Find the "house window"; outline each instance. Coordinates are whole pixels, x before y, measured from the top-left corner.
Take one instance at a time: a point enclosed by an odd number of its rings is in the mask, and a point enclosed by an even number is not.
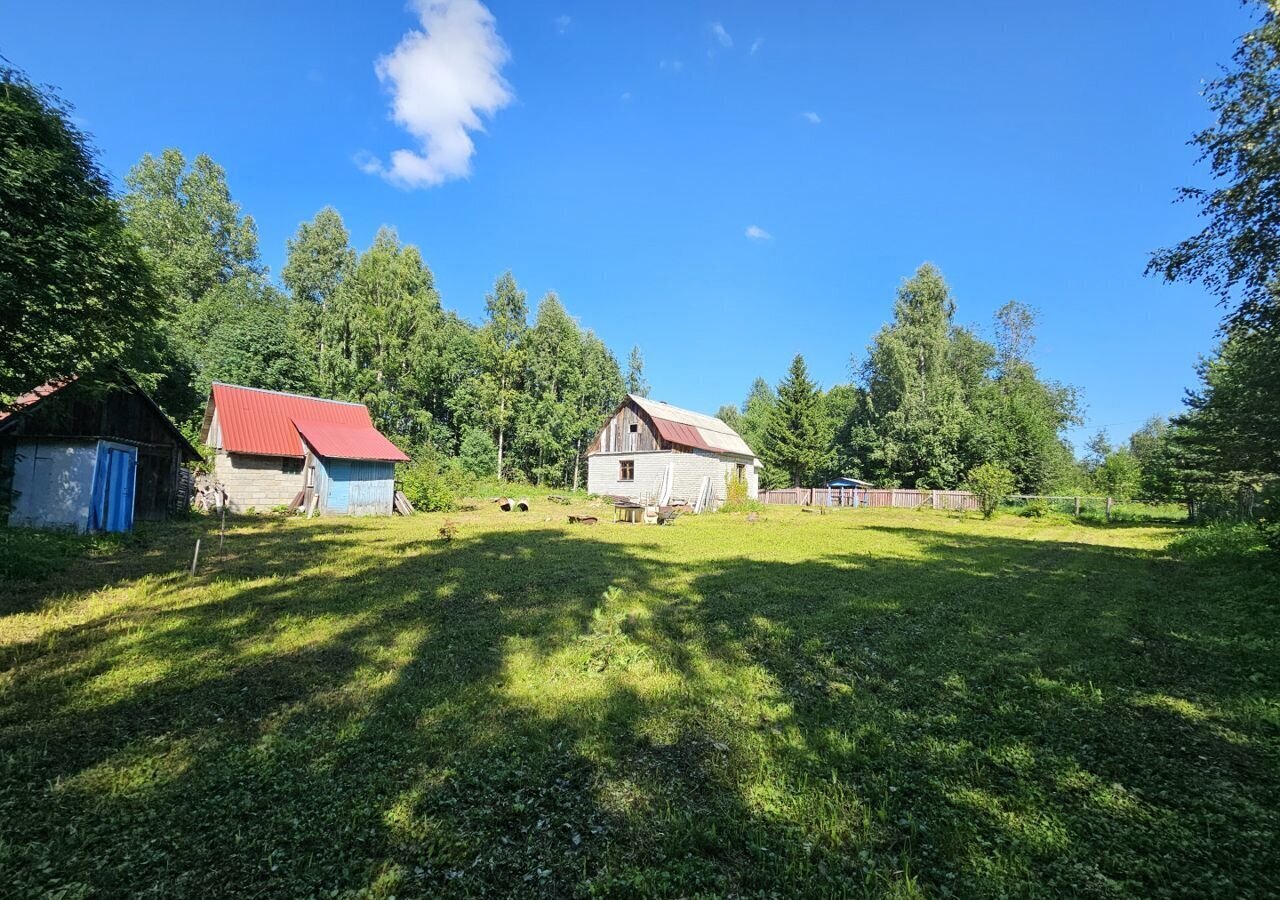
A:
[[[629,431],[633,434],[638,433],[638,424],[634,423],[629,426]]]
[[[746,468],[745,464],[738,463],[735,468],[735,474],[736,480],[740,483],[746,480]]]
[[[634,481],[634,460],[625,460],[620,462],[620,470],[619,481]]]
[[[303,460],[294,458],[282,457],[281,472],[284,474],[301,474],[303,466]]]

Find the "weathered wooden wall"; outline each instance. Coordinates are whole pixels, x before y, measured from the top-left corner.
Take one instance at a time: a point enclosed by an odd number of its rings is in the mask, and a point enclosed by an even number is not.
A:
[[[587,453],[610,452],[645,452],[669,449],[669,445],[661,440],[648,417],[631,401],[627,400],[618,411],[603,427],[589,449]],[[637,430],[631,431],[633,425]]]
[[[173,511],[183,453],[173,432],[153,405],[137,391],[126,387],[95,390],[77,383],[69,385],[31,409],[18,414],[0,436],[0,444],[15,444],[20,441],[34,439],[45,441],[60,439],[82,440],[108,438],[138,446],[135,498],[135,519],[161,519]]]

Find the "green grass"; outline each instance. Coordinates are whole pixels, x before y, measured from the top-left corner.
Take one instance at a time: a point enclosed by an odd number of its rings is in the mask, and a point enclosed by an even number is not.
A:
[[[753,523],[741,514],[683,517],[671,528],[609,525],[607,508],[578,499],[572,508],[537,502],[529,514],[503,514],[483,499],[472,512],[381,520],[235,520],[220,558],[215,524],[203,519],[154,529],[65,563],[64,543],[44,578],[25,570],[0,577],[0,893],[57,897],[533,896],[1262,897],[1280,893],[1280,603],[1280,572],[1234,532],[1219,545],[1163,524],[1071,524],[1001,515],[992,521],[899,510],[810,513],[771,507]],[[564,514],[592,510],[607,518],[595,527],[567,527]],[[195,537],[204,539],[199,575],[186,574]],[[436,537],[446,517],[459,525],[455,541]]]

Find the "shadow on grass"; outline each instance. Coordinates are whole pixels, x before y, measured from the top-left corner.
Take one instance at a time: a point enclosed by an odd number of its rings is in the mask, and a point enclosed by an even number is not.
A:
[[[272,895],[531,896],[1155,894],[1171,884],[1188,893],[1262,895],[1278,887],[1267,857],[1276,837],[1275,610],[1258,584],[1206,603],[1194,570],[1137,550],[867,526],[912,548],[909,556],[836,553],[796,563],[717,557],[674,566],[657,543],[615,542],[553,528],[483,533],[447,545],[388,530],[322,522],[259,529],[196,580],[172,573],[179,551],[138,563],[134,595],[79,624],[6,646],[0,663],[0,876],[18,892],[61,891],[109,896]]]

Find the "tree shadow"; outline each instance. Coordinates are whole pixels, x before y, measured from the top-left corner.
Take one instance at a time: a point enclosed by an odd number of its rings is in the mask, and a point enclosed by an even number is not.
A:
[[[448,544],[417,532],[327,521],[254,531],[195,579],[165,571],[177,552],[140,565],[130,602],[96,611],[82,623],[5,645],[0,662],[0,840],[0,876],[19,893],[215,895],[249,884],[269,895],[469,896],[992,895],[1155,893],[1167,884],[1259,894],[1276,885],[1265,861],[1276,827],[1275,731],[1250,699],[1277,690],[1273,643],[1232,639],[1268,633],[1276,618],[1252,595],[1233,608],[1198,601],[1195,572],[1145,551],[889,528],[911,551],[895,557],[840,553],[793,563],[712,555],[677,568],[659,542],[677,539],[634,530],[615,540],[552,527],[483,532]]]
[[[1264,867],[1241,864],[1240,845],[1252,861],[1277,835],[1277,816],[1265,812],[1277,797],[1275,732],[1254,705],[1277,689],[1274,641],[1239,639],[1242,633],[1265,634],[1277,619],[1263,591],[1220,618],[1209,614],[1186,569],[1150,551],[948,534],[924,528],[867,526],[911,539],[921,556],[913,561],[838,555],[800,563],[744,562],[698,575],[692,592],[701,602],[663,606],[650,639],[691,679],[705,665],[690,666],[686,646],[698,645],[727,665],[765,672],[790,713],[771,723],[764,751],[819,779],[828,774],[869,803],[883,797],[879,844],[907,850],[921,879],[935,890],[969,895],[1022,894],[1034,883],[1049,893],[1155,892],[1170,869],[1144,855],[1195,857],[1177,883],[1211,892],[1226,883],[1243,895],[1265,895],[1277,882]],[[1196,833],[1205,820],[1235,822],[1230,853],[1202,845]]]

